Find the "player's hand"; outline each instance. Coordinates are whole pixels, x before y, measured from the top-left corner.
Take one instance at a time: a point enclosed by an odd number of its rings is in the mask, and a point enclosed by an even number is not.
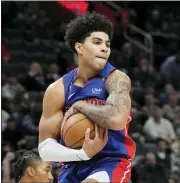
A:
[[[74,104],[73,104],[65,114],[61,125],[61,136],[63,133],[63,128],[65,124],[68,119],[69,118],[73,115],[77,113],[78,111],[75,109]]]
[[[106,144],[108,140],[108,129],[103,128],[98,125],[95,124],[95,137],[94,139],[90,139],[90,129],[87,129],[85,133],[85,139],[82,147],[83,149],[86,153],[89,158],[91,158],[103,149]]]

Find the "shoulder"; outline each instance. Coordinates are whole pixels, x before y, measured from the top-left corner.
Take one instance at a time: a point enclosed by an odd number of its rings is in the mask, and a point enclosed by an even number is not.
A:
[[[116,78],[117,79],[118,78],[122,80],[124,80],[130,83],[131,82],[129,77],[128,76],[128,75],[123,72],[116,69],[117,70],[115,70],[109,75],[107,79]]]
[[[105,85],[107,90],[110,92],[116,90],[127,91],[129,92],[131,88],[131,82],[129,77],[124,73],[118,70],[114,70],[108,77],[106,80],[106,85]]]
[[[63,83],[62,78],[60,78],[60,79],[49,85],[45,92],[43,100],[43,112],[44,116],[50,116],[57,112],[57,111],[61,111],[63,109],[65,101],[65,95]]]
[[[51,99],[56,98],[56,99],[61,98],[61,100],[63,95],[64,97],[64,89],[63,78],[61,78],[59,79],[53,83],[49,85],[45,92],[44,97],[45,98]]]
[[[57,80],[48,86],[48,87],[46,91],[47,92],[54,92],[58,90],[58,89],[63,87],[63,79],[61,76],[61,78]]]

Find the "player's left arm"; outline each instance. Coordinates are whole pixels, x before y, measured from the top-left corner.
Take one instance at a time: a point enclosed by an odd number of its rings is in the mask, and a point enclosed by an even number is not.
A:
[[[114,72],[110,74],[106,81],[106,88],[109,94],[109,96],[106,101],[106,105],[102,106],[99,106],[91,104],[81,101],[77,102],[74,104],[74,108],[78,111],[82,113],[92,120],[97,124],[98,124],[103,127],[115,130],[120,130],[124,128],[127,122],[131,107],[131,100],[130,96],[131,82],[128,76],[124,73],[117,70],[114,71]]]

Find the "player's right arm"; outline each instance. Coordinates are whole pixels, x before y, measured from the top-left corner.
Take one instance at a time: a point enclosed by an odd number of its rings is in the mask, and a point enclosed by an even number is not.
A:
[[[43,102],[43,110],[39,126],[39,145],[38,147],[39,153],[41,157],[44,161],[53,161],[57,162],[61,161],[62,162],[77,161],[88,160],[102,149],[106,143],[107,139],[107,133],[104,133],[102,129],[100,128],[96,132],[96,137],[93,141],[89,137],[89,131],[87,131],[83,149],[79,150],[71,149],[59,144],[57,140],[60,135],[61,124],[63,119],[63,114],[62,110],[64,105],[65,99],[64,88],[62,79],[60,79],[48,87],[44,95]],[[94,148],[94,145],[98,143],[99,147]]]
[[[41,117],[39,127],[39,141],[40,143],[46,139],[49,138],[58,139],[59,135],[59,128],[61,127],[61,123],[63,118],[63,114],[62,110],[64,103],[65,98],[63,89],[64,90],[63,86],[62,79],[61,79],[48,86],[46,91],[44,95],[43,102],[42,116]]]

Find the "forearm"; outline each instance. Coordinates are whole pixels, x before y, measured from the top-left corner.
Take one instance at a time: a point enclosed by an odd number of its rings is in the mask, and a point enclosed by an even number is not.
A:
[[[129,94],[125,95],[124,94],[120,95],[118,95],[115,93],[108,97],[108,98],[106,102],[106,105],[95,105],[84,102],[76,102],[74,106],[76,110],[82,113],[93,121],[97,124],[105,128],[117,130],[123,129],[124,128],[124,124],[126,124],[130,111],[131,104],[131,100]]]
[[[55,139],[47,138],[47,139],[40,143],[38,147],[38,150],[41,157],[44,161],[62,162],[80,161],[84,160],[88,160],[90,159],[82,149],[80,150],[71,149],[64,146],[58,143]]]
[[[101,126],[102,127],[107,128],[111,128],[111,124],[112,110],[112,105],[102,105],[102,106],[90,104],[85,102],[80,102],[76,103],[75,106],[74,106],[76,110],[82,113],[97,124]]]

